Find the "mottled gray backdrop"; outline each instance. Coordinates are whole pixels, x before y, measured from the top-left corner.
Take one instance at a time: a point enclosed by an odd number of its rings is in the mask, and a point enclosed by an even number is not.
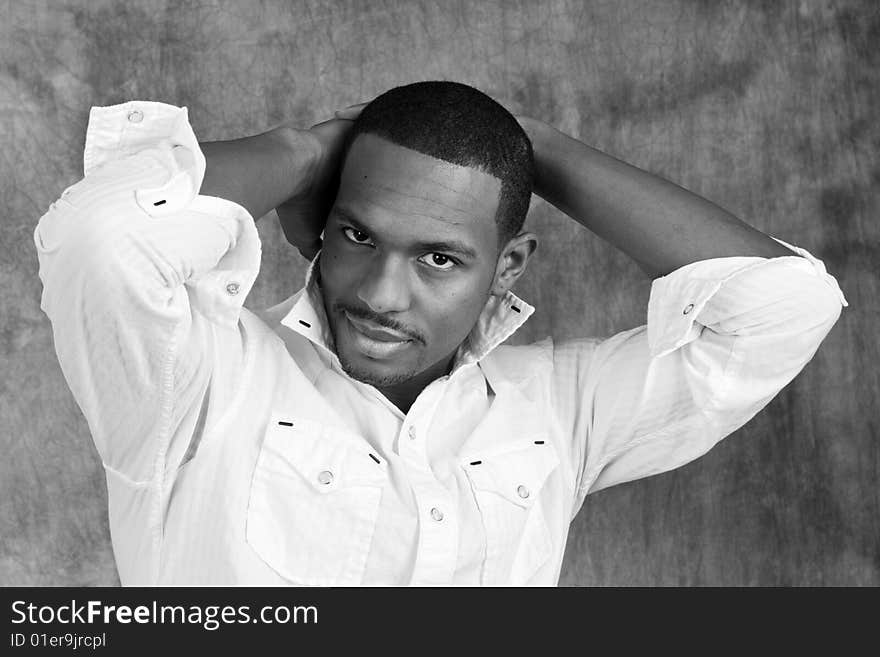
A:
[[[672,473],[613,488],[590,497],[571,527],[562,585],[880,585],[880,447],[878,443],[878,272],[880,268],[879,200],[880,6],[874,0],[777,2],[496,0],[287,2],[0,0],[0,313],[0,584],[92,585],[118,583],[109,540],[104,476],[86,426],[56,364],[49,322],[39,309],[40,286],[32,234],[37,219],[62,190],[81,176],[81,152],[89,106],[150,98],[187,106],[200,139],[244,136],[290,117],[307,127],[347,104],[369,99],[390,86],[425,79],[454,79],[480,87],[515,111],[540,117],[590,144],[705,195],[764,231],[809,249],[826,261],[851,303],[810,365],[759,416],[699,461]],[[610,334],[645,323],[650,281],[629,259],[541,201],[534,202],[528,225],[542,236],[541,253],[516,291],[539,309],[516,340]],[[282,299],[300,285],[305,264],[285,243],[272,214],[258,224],[263,243],[263,269],[246,305],[256,309]]]

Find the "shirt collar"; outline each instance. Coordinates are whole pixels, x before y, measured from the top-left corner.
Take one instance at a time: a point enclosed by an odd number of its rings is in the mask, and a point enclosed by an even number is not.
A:
[[[475,325],[457,351],[453,371],[464,365],[479,362],[520,328],[533,313],[535,308],[509,291],[502,296],[490,296]],[[280,323],[303,336],[322,350],[335,357],[335,347],[324,307],[317,269],[320,253],[312,260],[308,268],[304,287],[278,307],[290,306],[290,310],[280,319]]]

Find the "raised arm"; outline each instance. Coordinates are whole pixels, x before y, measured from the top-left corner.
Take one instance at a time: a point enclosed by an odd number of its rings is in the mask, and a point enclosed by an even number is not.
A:
[[[701,260],[730,256],[753,256],[768,257],[797,255],[778,242],[713,203],[666,180],[608,155],[558,131],[544,122],[520,116],[519,121],[531,138],[535,153],[536,170],[535,193],[634,259],[653,278],[663,276],[685,265]]]
[[[637,261],[653,280],[647,312],[647,324],[603,340],[586,338],[554,344],[555,388],[560,424],[571,432],[572,459],[579,464],[575,511],[586,494],[616,484],[670,470],[701,455],[760,411],[809,362],[847,304],[834,278],[826,272],[824,264],[800,247],[786,245],[751,227],[714,204],[663,179],[607,155],[532,119],[519,119],[533,141],[536,163],[536,193]]]
[[[258,135],[227,141],[201,142],[200,146],[206,160],[206,167],[200,193],[204,195],[220,197],[237,203],[247,209],[254,219],[260,218],[297,193],[311,175],[318,157],[318,143],[308,132],[286,127],[280,127]]]
[[[68,188],[39,221],[34,236],[43,287],[41,306],[53,324],[56,352],[65,377],[87,421],[104,465],[127,482],[145,483],[158,476],[157,463],[173,469],[199,438],[184,428],[195,424],[203,403],[221,410],[225,390],[207,390],[210,381],[233,381],[241,359],[238,321],[244,300],[260,269],[260,243],[253,220],[293,196],[302,212],[310,203],[310,194],[320,188],[316,176],[329,161],[324,147],[342,134],[349,121],[335,120],[309,131],[282,128],[236,141],[197,144],[185,109],[148,101],[92,109],[86,136],[83,179]],[[306,223],[301,212],[290,219],[298,225]],[[214,376],[218,367],[225,368],[224,376]]]
[[[236,202],[246,208],[256,220],[275,208],[287,239],[310,259],[317,249],[309,248],[319,244],[319,237],[338,182],[338,164],[344,138],[359,107],[335,118],[318,124],[307,130],[285,125],[255,136],[228,141],[202,143],[201,148],[206,158],[207,165],[201,191],[203,195],[216,196]]]
[[[364,105],[356,105],[337,112],[335,117],[304,130],[285,125],[255,136],[228,141],[202,143],[201,147],[206,159],[206,171],[200,194],[231,200],[246,208],[254,218],[258,219],[275,208],[285,236],[307,259],[312,259],[320,247],[320,235],[338,183],[338,168],[344,136]]]

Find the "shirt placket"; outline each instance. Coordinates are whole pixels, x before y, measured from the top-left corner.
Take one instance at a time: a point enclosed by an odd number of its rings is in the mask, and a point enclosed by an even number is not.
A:
[[[406,464],[419,518],[419,531],[415,563],[410,584],[416,586],[446,585],[451,584],[457,562],[458,542],[458,514],[454,497],[435,477],[428,460],[427,439],[432,420],[449,382],[445,379],[433,383],[421,394],[405,418],[398,440],[398,451]]]

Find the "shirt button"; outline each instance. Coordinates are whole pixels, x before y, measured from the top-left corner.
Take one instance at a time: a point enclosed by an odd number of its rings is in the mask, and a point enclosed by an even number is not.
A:
[[[444,516],[443,513],[437,508],[435,507],[431,509],[431,517],[436,521],[442,521]]]
[[[691,303],[686,306],[683,311],[683,314],[686,315],[694,308],[694,304]]]
[[[410,426],[408,429],[408,434],[410,439],[416,439],[417,433],[416,435],[416,430],[414,426]]]
[[[229,295],[237,295],[240,289],[240,285],[236,282],[232,282],[226,285],[226,290]]]
[[[517,493],[521,499],[525,499],[529,497],[530,493],[527,487],[523,485],[519,485],[517,488]]]
[[[326,485],[330,484],[333,480],[333,473],[326,470],[319,473],[317,479],[322,485]]]
[[[143,120],[144,116],[142,111],[138,110],[133,110],[128,113],[127,118],[129,122],[135,123],[139,123]]]

